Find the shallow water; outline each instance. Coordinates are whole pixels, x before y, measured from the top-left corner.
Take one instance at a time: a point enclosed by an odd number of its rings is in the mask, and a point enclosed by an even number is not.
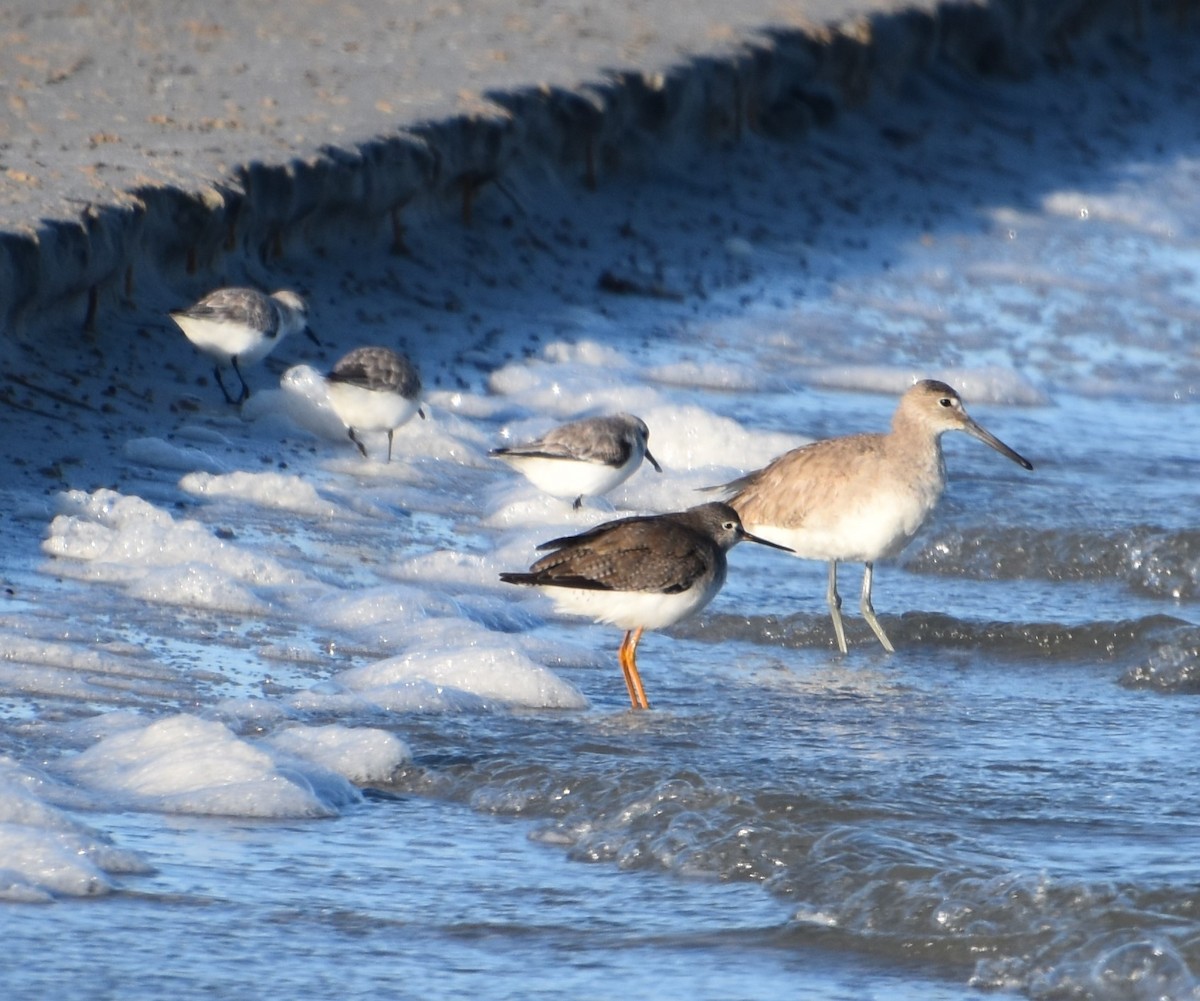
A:
[[[343,995],[452,996],[959,998],[972,987],[1036,997],[1190,997],[1200,993],[1195,695],[1200,651],[1200,520],[1197,515],[1200,124],[1179,94],[1196,92],[1200,71],[1184,45],[1158,40],[1152,61],[1127,48],[1084,55],[1074,73],[983,89],[943,73],[799,142],[757,140],[675,160],[591,196],[536,171],[481,203],[477,230],[457,230],[435,213],[411,232],[412,258],[334,248],[256,281],[305,287],[329,344],[324,359],[291,342],[248,378],[257,391],[241,415],[223,407],[202,362],[167,328],[152,294],[67,361],[47,346],[10,346],[11,366],[89,409],[31,390],[13,394],[0,625],[0,915],[8,996]],[[1034,462],[1032,475],[961,435],[944,441],[951,486],[931,521],[900,559],[876,567],[875,607],[899,652],[887,657],[855,613],[847,621],[850,654],[838,657],[824,604],[825,568],[746,545],[732,552],[728,586],[700,617],[642,641],[640,664],[654,712],[631,715],[615,660],[616,630],[556,618],[543,598],[501,586],[495,574],[530,563],[536,543],[625,510],[666,510],[808,438],[886,427],[895,399],[915,374],[951,380],[979,421]],[[641,415],[665,474],[644,468],[612,495],[573,513],[486,457],[487,448],[581,414],[614,408]],[[394,463],[365,462],[308,399],[311,370],[355,344],[399,338],[426,374],[429,416],[398,431]],[[603,271],[672,295],[613,296],[596,287]],[[859,568],[843,568],[842,592],[853,609]]]

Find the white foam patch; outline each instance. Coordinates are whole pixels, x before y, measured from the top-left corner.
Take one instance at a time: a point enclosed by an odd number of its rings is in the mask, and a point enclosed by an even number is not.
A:
[[[190,424],[184,424],[177,429],[173,437],[180,439],[232,450],[235,446],[232,441],[216,429],[202,425]]]
[[[869,366],[838,366],[813,370],[809,381],[815,385],[889,394],[898,397],[920,379],[936,379],[948,384],[962,396],[969,410],[972,403],[1000,404],[1026,406],[1045,405],[1048,401],[1045,394],[1016,371],[999,367],[963,368],[943,368],[932,371]]]
[[[533,708],[582,709],[589,704],[580,691],[515,649],[511,635],[493,633],[467,620],[440,620],[419,623],[411,631],[412,644],[407,653],[345,671],[335,677],[335,683],[370,703],[392,711],[426,708],[430,688],[439,693],[449,690],[492,703]]]
[[[1080,221],[1081,226],[1091,222],[1117,223],[1123,228],[1165,239],[1173,239],[1178,225],[1178,217],[1162,205],[1158,192],[1136,182],[1111,193],[1068,190],[1053,192],[1043,197],[1042,206],[1046,213]]]
[[[137,496],[125,496],[107,489],[93,492],[73,491],[59,496],[60,515],[51,522],[49,536],[43,543],[43,551],[59,559],[79,562],[79,568],[64,563],[58,571],[87,579],[121,584],[140,597],[158,602],[237,611],[260,611],[264,604],[249,588],[302,583],[303,574],[288,569],[270,557],[239,548],[230,541],[216,538],[208,528],[192,520],[177,521],[169,514]]]
[[[334,412],[330,403],[324,375],[311,366],[302,364],[291,367],[281,377],[279,392],[258,405],[264,407],[269,403],[276,409],[281,408],[288,418],[297,425],[326,440],[344,440],[347,436],[347,428]]]
[[[123,455],[132,462],[155,468],[174,471],[202,470],[215,473],[224,472],[227,468],[226,464],[203,450],[197,448],[177,446],[162,439],[150,437],[128,440],[123,447]]]
[[[477,407],[464,406],[464,394],[430,394],[421,405],[426,417],[415,416],[394,434],[392,468],[399,472],[401,462],[412,458],[426,458],[475,466],[484,465],[486,448],[484,435],[470,419]],[[364,462],[348,439],[346,427],[332,409],[324,376],[310,365],[297,365],[287,370],[282,377],[276,406],[282,407],[291,421],[325,440],[346,444],[348,468],[362,473],[371,468],[377,473],[389,466],[382,461],[386,453],[386,436],[383,431],[362,434],[372,461]],[[437,401],[445,396],[458,403],[440,414],[437,408]]]
[[[768,462],[774,457],[809,440],[796,434],[749,430],[735,421],[694,405],[663,405],[651,408],[641,415],[650,429],[651,450],[664,469],[663,477],[658,477],[649,466],[626,484],[642,479],[650,483],[679,473],[716,467],[755,468]]]
[[[433,617],[455,617],[460,610],[453,600],[426,587],[401,584],[389,584],[376,587],[360,588],[352,592],[335,592],[311,604],[307,613],[312,623],[327,629],[352,631],[363,639],[371,639],[377,642],[403,644],[415,623]]]
[[[437,581],[438,587],[447,591],[469,591],[494,584],[500,568],[494,553],[478,554],[441,549],[417,555],[399,562],[392,568],[391,575],[398,579],[419,582]]]
[[[632,375],[626,377],[622,374],[631,367],[629,362],[611,349],[584,342],[580,344],[551,344],[545,350],[545,359],[515,362],[496,370],[489,376],[488,387],[491,392],[519,399],[521,406],[562,419],[569,419],[623,411],[637,414],[661,401],[661,394]]]
[[[307,691],[297,693],[289,697],[288,704],[297,711],[330,715],[361,715],[372,712],[380,714],[410,712],[464,713],[484,711],[495,707],[484,699],[461,690],[441,687],[424,680],[405,681],[392,685],[383,684],[358,691],[345,686],[335,679],[315,685]]]
[[[425,398],[435,410],[474,420],[486,420],[495,418],[510,406],[509,402],[503,398],[490,395],[483,395],[455,390],[457,391],[429,391]]]
[[[210,498],[232,498],[250,502],[262,507],[327,518],[337,515],[338,508],[321,497],[312,485],[300,477],[276,472],[238,472],[222,475],[214,475],[204,472],[191,473],[181,479],[179,487],[192,495]]]
[[[281,763],[266,746],[241,739],[223,724],[189,715],[180,715],[110,734],[63,766],[76,781],[127,808],[154,812],[268,818],[314,818],[336,816],[342,808],[360,800],[359,792],[343,777],[317,765],[297,766],[293,758]]]
[[[738,390],[756,391],[761,387],[762,378],[759,372],[749,366],[726,363],[710,363],[692,360],[657,366],[646,370],[645,375],[660,383],[676,386],[714,389],[731,391]]]
[[[270,604],[256,597],[251,590],[228,578],[222,570],[199,564],[186,565],[154,569],[133,578],[125,585],[129,594],[147,601],[184,607],[253,615],[262,615],[270,608]]]
[[[593,340],[584,339],[579,341],[553,342],[544,347],[543,356],[546,361],[558,364],[582,364],[614,372],[631,367],[627,357],[616,349]]]
[[[279,725],[294,721],[296,715],[278,701],[254,696],[240,696],[220,700],[215,707],[214,715],[222,720],[234,723],[238,729],[245,729],[249,724],[260,730],[267,730]]]
[[[0,823],[0,900],[27,903],[49,902],[56,896],[91,896],[112,892],[114,885],[105,872],[89,858],[87,846],[78,837],[62,832],[49,832],[38,828]]]
[[[15,902],[47,902],[58,896],[91,896],[111,892],[115,887],[112,876],[125,873],[149,873],[153,869],[139,854],[115,847],[98,833],[44,800],[39,794],[49,783],[45,778],[23,768],[9,758],[0,758],[0,900]]]
[[[574,534],[596,524],[598,519],[619,516],[609,497],[586,498],[581,509],[574,509],[571,501],[546,495],[516,473],[516,478],[508,486],[500,488],[491,495],[490,511],[481,521],[486,526],[504,528],[535,528],[560,535]]]
[[[268,737],[268,743],[280,751],[338,774],[357,784],[390,781],[398,768],[412,759],[411,751],[401,739],[386,731],[372,728],[348,728],[335,724],[319,727],[292,726]]]

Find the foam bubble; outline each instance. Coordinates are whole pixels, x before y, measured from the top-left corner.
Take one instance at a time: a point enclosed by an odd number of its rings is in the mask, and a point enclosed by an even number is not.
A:
[[[883,393],[899,397],[918,380],[931,378],[946,382],[960,393],[969,406],[973,403],[1003,404],[1025,406],[1039,406],[1049,402],[1045,394],[1017,372],[997,366],[987,366],[975,368],[941,368],[932,371],[894,368],[883,366],[861,366],[845,365],[813,370],[809,377],[812,384],[826,387]]]
[[[533,708],[582,709],[588,704],[581,692],[514,648],[511,636],[496,634],[463,619],[440,619],[417,624],[410,631],[412,645],[406,653],[339,673],[335,682],[370,703],[390,709],[428,708],[421,699],[428,695],[428,685],[438,692],[452,690],[489,702]]]
[[[148,873],[153,868],[137,853],[116,848],[98,833],[44,800],[41,796],[53,783],[6,758],[0,758],[0,899],[16,902],[47,902],[58,896],[90,896],[109,892],[116,887],[111,876],[122,873]]]
[[[630,363],[619,357],[609,365],[605,364],[608,349],[587,350],[584,345],[551,345],[546,350],[547,360],[514,362],[491,373],[487,384],[493,393],[519,398],[522,405],[541,413],[566,418],[624,411],[636,413],[662,400],[659,393],[638,380],[621,378],[621,371]],[[538,432],[547,430],[544,420],[538,424]],[[597,367],[604,367],[604,373],[598,378]]]
[[[148,437],[128,440],[123,447],[123,453],[126,458],[135,463],[160,469],[181,471],[200,470],[216,473],[225,471],[228,467],[215,457],[200,449],[189,447],[179,447],[159,438]]]
[[[262,507],[330,518],[337,514],[338,508],[322,498],[311,484],[297,476],[273,472],[238,472],[222,475],[214,475],[204,472],[191,473],[180,480],[180,488],[194,495],[209,498],[232,498],[252,502]]]
[[[328,629],[353,630],[362,635],[404,643],[416,621],[435,616],[456,616],[459,608],[451,599],[424,586],[390,584],[373,587],[363,587],[350,592],[335,592],[313,604],[309,610],[310,620]]]
[[[76,490],[60,496],[61,514],[52,521],[49,536],[43,543],[43,551],[60,559],[76,561],[83,566],[63,565],[59,571],[83,578],[123,584],[134,593],[149,600],[191,606],[250,611],[263,607],[248,587],[301,583],[304,575],[288,569],[270,557],[239,548],[228,540],[217,539],[209,528],[191,520],[174,520],[171,515],[137,496],[124,496],[112,490],[99,490],[91,494]]]
[[[369,728],[348,728],[334,724],[320,727],[291,726],[268,737],[268,743],[278,750],[338,774],[355,783],[388,782],[400,766],[411,760],[411,751],[401,739],[384,730]]]
[[[182,714],[142,726],[135,726],[110,734],[65,764],[66,772],[85,786],[129,808],[156,812],[272,818],[295,817],[306,818],[329,817],[360,798],[353,786],[341,776],[315,766],[297,767],[291,761],[279,763],[266,746],[241,739],[222,723]]]
[[[271,605],[259,599],[247,588],[230,579],[223,571],[199,564],[189,564],[156,569],[134,577],[126,586],[130,595],[156,603],[250,615],[262,615]]]
[[[269,403],[273,410],[279,411],[297,425],[324,439],[331,440],[341,440],[346,438],[346,427],[334,412],[329,400],[328,391],[323,374],[311,366],[301,364],[288,369],[281,378],[280,391],[258,405],[264,407]]]

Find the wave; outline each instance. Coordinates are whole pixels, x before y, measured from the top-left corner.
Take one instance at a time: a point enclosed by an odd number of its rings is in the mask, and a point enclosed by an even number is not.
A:
[[[532,839],[562,848],[574,861],[615,865],[626,872],[652,871],[724,882],[753,882],[788,905],[790,917],[781,930],[782,940],[809,941],[814,933],[836,938],[843,947],[898,961],[919,960],[957,973],[979,988],[1021,990],[1033,997],[1186,997],[1200,990],[1200,900],[1188,886],[1151,886],[1113,880],[1088,880],[1013,867],[1012,859],[964,833],[953,833],[937,818],[915,817],[858,802],[768,789],[744,792],[682,769],[665,776],[649,765],[583,764],[567,769],[505,758],[430,772],[415,766],[399,779],[400,790],[461,800],[481,811],[533,820]]]
[[[1167,615],[1152,615],[1134,619],[1077,623],[974,621],[934,612],[907,612],[898,616],[878,615],[893,642],[913,646],[922,644],[973,649],[986,648],[990,653],[1013,659],[1053,660],[1057,666],[1085,661],[1111,663],[1145,655],[1147,649],[1159,650],[1186,645],[1197,629],[1183,620]],[[673,634],[715,643],[737,640],[754,644],[787,648],[829,647],[833,641],[828,615],[824,612],[755,616],[715,613],[673,627]],[[847,635],[851,643],[874,642],[867,626],[855,618],[846,618]]]
[[[1178,600],[1200,597],[1200,530],[1175,530],[1141,524],[1110,532],[978,526],[944,533],[906,554],[903,565],[912,572],[965,576],[977,579],[1075,581],[1088,582],[1115,580],[1146,596]]]

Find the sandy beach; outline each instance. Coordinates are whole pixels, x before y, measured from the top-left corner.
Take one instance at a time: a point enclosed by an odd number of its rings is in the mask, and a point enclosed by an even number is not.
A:
[[[630,1],[592,5],[530,2],[248,5],[231,2],[162,5],[128,0],[15,0],[0,11],[0,43],[6,99],[0,111],[0,323],[8,337],[55,324],[93,326],[97,312],[117,308],[135,284],[149,280],[179,286],[198,273],[216,280],[267,254],[304,253],[329,230],[385,231],[400,208],[420,204],[460,215],[506,172],[541,161],[591,187],[679,144],[728,140],[750,131],[800,133],[881,90],[897,89],[909,73],[942,58],[973,72],[1020,75],[1047,54],[1066,59],[1071,41],[1101,29],[1136,35],[1147,15],[1142,5],[1080,0],[975,6],[916,0],[821,0],[657,5],[652,15]]]

